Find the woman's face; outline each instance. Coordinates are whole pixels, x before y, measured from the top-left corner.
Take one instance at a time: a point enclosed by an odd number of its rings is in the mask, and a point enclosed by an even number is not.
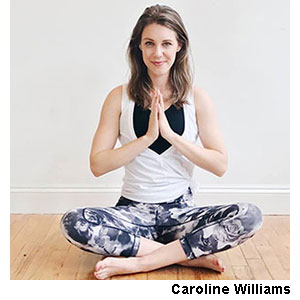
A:
[[[145,27],[142,33],[141,42],[139,46],[142,52],[143,60],[148,69],[149,76],[155,76],[168,75],[171,67],[175,60],[176,54],[181,48],[177,41],[175,31],[172,30],[165,26],[153,23]]]

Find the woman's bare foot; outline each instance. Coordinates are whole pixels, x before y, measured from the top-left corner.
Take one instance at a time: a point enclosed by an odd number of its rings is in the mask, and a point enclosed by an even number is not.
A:
[[[225,270],[225,266],[220,258],[219,259],[216,255],[210,254],[212,255],[203,256],[192,260],[188,260],[179,264],[184,266],[195,267],[202,267],[214,270],[220,272],[224,272]]]
[[[95,271],[94,274],[97,279],[101,279],[102,280],[115,275],[126,274],[136,273],[141,272],[143,271],[142,266],[142,265],[137,257],[131,257],[125,258],[120,257],[116,258],[112,257],[107,257],[97,263],[95,267]]]
[[[96,264],[94,274],[96,278],[102,280],[110,277],[116,275],[137,273],[142,272],[146,270],[141,262],[141,258],[137,257],[130,257],[126,258],[122,257],[108,257],[101,260]],[[192,260],[188,260],[179,264],[184,266],[195,267],[202,267],[214,270],[220,272],[225,272],[225,267],[221,260],[217,256],[213,255],[207,255]]]

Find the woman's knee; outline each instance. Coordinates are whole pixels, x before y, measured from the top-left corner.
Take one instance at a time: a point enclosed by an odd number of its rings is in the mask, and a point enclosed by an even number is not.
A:
[[[262,213],[260,209],[255,205],[251,203],[242,203],[244,204],[240,204],[244,213],[240,214],[240,219],[245,230],[247,232],[250,234],[254,234],[261,228],[263,220],[262,219]]]
[[[133,245],[136,243],[134,235],[120,229],[110,214],[104,210],[96,208],[76,208],[78,209],[73,209],[66,212],[61,219],[61,230],[66,239],[73,244],[81,249],[102,255],[125,256],[131,256]]]
[[[84,218],[83,213],[83,209],[81,208],[75,208],[68,211],[62,216],[60,224],[61,231],[65,238],[72,243],[78,243],[82,245],[86,245],[88,241],[88,224]]]

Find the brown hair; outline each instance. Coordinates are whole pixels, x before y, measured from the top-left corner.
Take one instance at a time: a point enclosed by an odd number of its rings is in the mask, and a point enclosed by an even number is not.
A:
[[[181,46],[180,51],[176,53],[176,58],[170,70],[169,80],[172,90],[172,95],[171,97],[176,108],[182,107],[184,103],[187,103],[187,96],[192,86],[192,76],[189,63],[189,41],[187,32],[180,16],[175,10],[167,6],[157,4],[157,5],[146,8],[138,20],[133,30],[127,51],[131,75],[128,83],[127,90],[128,96],[145,109],[150,106],[151,102],[150,92],[153,87],[152,82],[148,74],[146,65],[144,64],[141,51],[139,47],[143,30],[146,26],[154,23],[165,26],[176,32],[178,42]]]

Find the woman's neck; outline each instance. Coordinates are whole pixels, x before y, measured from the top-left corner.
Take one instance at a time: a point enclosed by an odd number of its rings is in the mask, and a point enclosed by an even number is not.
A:
[[[149,75],[151,79],[154,89],[159,89],[162,94],[164,98],[164,100],[168,100],[171,95],[172,92],[171,89],[169,82],[169,76],[167,75],[157,76],[153,76]]]

